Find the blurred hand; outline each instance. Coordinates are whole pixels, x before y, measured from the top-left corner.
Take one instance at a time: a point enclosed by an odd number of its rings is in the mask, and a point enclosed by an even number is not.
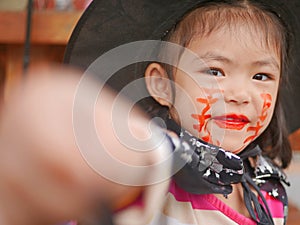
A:
[[[137,151],[146,149],[134,149],[130,143],[131,138],[141,141],[151,139],[153,134],[149,129],[149,120],[137,109],[133,108],[128,114],[127,104],[126,100],[121,100],[117,110],[114,107],[115,94],[106,88],[101,93],[93,111],[95,116],[94,123],[99,140],[103,144],[103,149],[99,149],[99,154],[95,151],[90,154],[88,149],[81,149],[78,141],[74,134],[74,117],[74,98],[81,74],[73,69],[59,68],[33,70],[27,78],[13,93],[1,107],[0,134],[0,223],[10,225],[54,224],[63,221],[85,217],[99,204],[103,202],[113,209],[124,206],[134,200],[139,194],[145,190],[145,184],[152,182],[146,180],[155,177],[158,171],[146,169],[148,167],[160,161],[170,153],[167,144],[163,147],[154,146],[155,151]],[[123,137],[119,137],[112,119],[112,109],[120,115],[128,115],[126,122],[131,133],[128,133],[129,144],[122,141]],[[140,170],[122,170],[110,162],[101,158],[101,151],[106,151],[112,156],[113,162],[121,162],[119,164],[146,168]],[[76,103],[83,118],[88,118],[91,114],[90,109],[86,108],[86,101],[82,99]],[[92,150],[95,146],[89,139],[89,134],[83,122],[81,133],[76,134],[86,134],[83,138]],[[94,91],[99,87],[92,81],[87,91]],[[99,173],[104,169],[108,171],[108,177]],[[165,174],[168,174],[169,169],[166,165]],[[120,184],[118,177],[122,177],[122,184]],[[142,185],[131,185],[133,183]]]

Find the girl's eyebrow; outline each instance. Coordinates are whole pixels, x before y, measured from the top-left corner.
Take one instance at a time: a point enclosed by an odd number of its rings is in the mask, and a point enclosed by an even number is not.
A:
[[[200,59],[205,60],[214,60],[223,62],[228,64],[232,64],[233,62],[233,60],[227,57],[221,55],[212,51],[209,51],[204,54],[199,56]],[[280,67],[278,63],[275,59],[275,58],[271,56],[271,57],[263,59],[258,60],[251,63],[254,66],[260,67],[265,66],[267,66],[271,68],[276,70],[280,70]]]
[[[232,63],[234,61],[226,57],[212,51],[209,51],[204,54],[199,56],[200,59],[213,60],[224,62],[228,64]]]
[[[280,67],[276,60],[272,57],[269,58],[261,60],[256,60],[258,61],[253,62],[253,65],[262,67],[263,66],[267,66],[276,70],[280,70]]]

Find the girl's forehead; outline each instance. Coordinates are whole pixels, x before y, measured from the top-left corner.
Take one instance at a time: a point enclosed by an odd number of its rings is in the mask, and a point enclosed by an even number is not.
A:
[[[226,32],[230,34],[238,41],[246,45],[247,47],[247,43],[254,43],[259,47],[274,53],[279,56],[281,55],[282,34],[281,25],[277,22],[267,13],[259,9],[252,7],[239,8],[235,7],[220,8],[216,7],[210,8],[202,8],[196,9],[190,13],[182,20],[178,30],[175,38],[179,43],[187,46],[195,38],[207,37],[212,34]],[[182,43],[180,40],[186,40]],[[184,38],[180,38],[181,36],[185,36]]]
[[[252,48],[254,46],[261,51],[275,56],[280,58],[280,47],[278,43],[274,37],[270,37],[264,30],[259,30],[250,26],[246,25],[242,23],[238,23],[233,26],[226,25],[219,28],[211,32],[207,35],[202,35],[204,34],[199,33],[192,37],[190,43],[197,39],[205,38],[209,39],[213,37],[222,40],[229,40],[223,37],[230,37],[230,40],[238,45],[242,46],[245,48]]]

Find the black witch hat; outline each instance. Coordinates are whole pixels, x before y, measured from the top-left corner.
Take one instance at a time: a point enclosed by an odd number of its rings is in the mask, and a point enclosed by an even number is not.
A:
[[[103,0],[94,0],[85,11],[76,26],[68,43],[65,55],[65,63],[71,64],[81,68],[86,69],[99,57],[110,50],[127,43],[144,40],[160,40],[187,12],[195,7],[200,3],[207,2],[207,0]],[[285,90],[283,96],[287,100],[285,104],[288,125],[290,132],[295,130],[300,127],[300,106],[297,99],[300,99],[300,67],[297,62],[300,62],[300,37],[296,35],[294,49],[295,49],[294,62],[291,69],[291,82],[292,86],[291,90]],[[300,3],[296,0],[256,0],[263,2],[267,5],[273,6],[279,17],[288,24],[293,24],[293,30],[300,31],[299,19],[296,15],[300,15]],[[109,79],[108,84],[117,91],[121,89],[131,81],[142,75],[136,71],[136,66],[131,65],[121,69]],[[287,4],[292,13],[282,10]],[[215,0],[215,2],[230,2],[230,0]],[[98,71],[100,75],[101,79],[101,71]],[[139,94],[137,89],[136,94]]]

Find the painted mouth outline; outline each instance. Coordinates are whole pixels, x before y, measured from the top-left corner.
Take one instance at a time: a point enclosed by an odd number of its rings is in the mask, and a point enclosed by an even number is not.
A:
[[[233,114],[227,114],[225,115],[212,117],[212,120],[221,128],[225,129],[240,130],[244,128],[250,121],[247,116],[240,114],[241,115]]]

